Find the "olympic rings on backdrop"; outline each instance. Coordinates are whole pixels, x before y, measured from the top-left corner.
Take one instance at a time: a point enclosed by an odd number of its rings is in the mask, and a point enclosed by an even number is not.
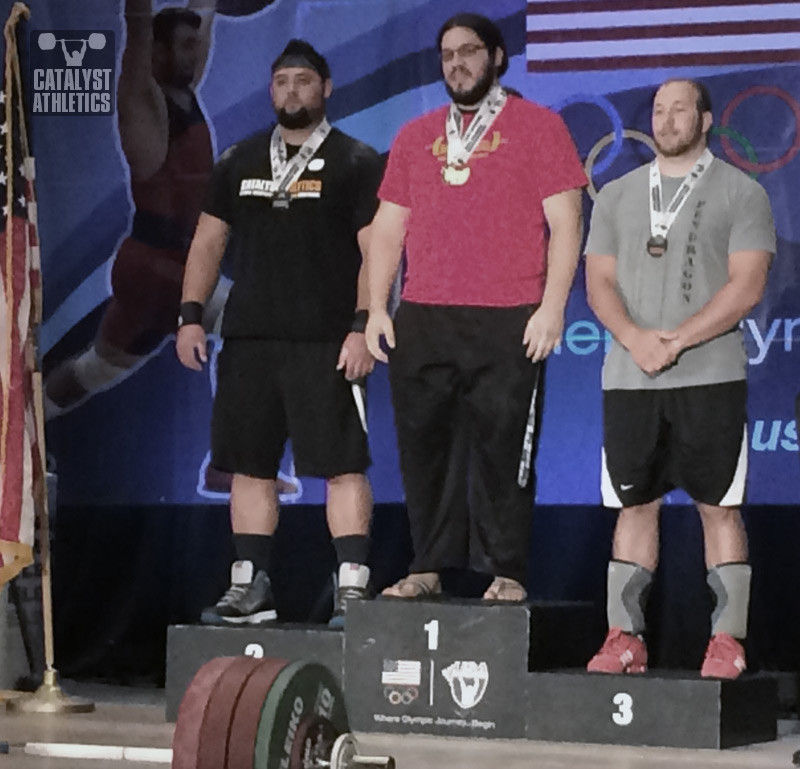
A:
[[[739,143],[744,150],[749,161],[754,164],[759,164],[758,156],[751,142],[743,135],[739,132],[727,126],[714,126],[709,133],[722,137],[728,137]],[[758,172],[753,171],[748,175],[755,180],[759,176]]]
[[[592,148],[587,156],[584,166],[586,175],[589,181],[587,191],[593,201],[597,196],[597,191],[592,178],[593,171],[603,172],[602,163],[598,163],[595,168],[595,162],[600,152],[615,139],[615,133],[608,133],[599,140]],[[622,134],[623,138],[631,139],[640,141],[652,150],[655,155],[656,149],[655,144],[652,138],[647,134],[641,131],[634,129],[623,129]],[[612,158],[616,156],[613,152]]]
[[[773,161],[761,163],[743,159],[733,148],[730,138],[734,138],[738,141],[738,137],[722,135],[721,142],[727,157],[740,168],[751,173],[766,173],[781,168],[790,162],[800,150],[800,105],[794,97],[783,89],[773,86],[754,86],[744,90],[732,99],[723,112],[721,120],[721,126],[726,129],[734,112],[741,103],[752,96],[763,94],[775,96],[785,102],[793,112],[795,120],[795,137],[792,145],[783,155]]]
[[[609,153],[597,166],[597,172],[601,173],[608,169],[622,150],[624,135],[624,128],[621,116],[612,103],[606,98],[600,95],[586,94],[578,94],[567,97],[553,108],[559,113],[566,107],[574,104],[585,103],[593,104],[603,110],[608,117],[612,125],[613,133],[608,135],[613,138],[613,145]]]

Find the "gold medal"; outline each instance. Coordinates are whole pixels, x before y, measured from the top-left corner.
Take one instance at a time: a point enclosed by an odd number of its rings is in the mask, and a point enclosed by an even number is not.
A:
[[[442,169],[442,177],[445,183],[452,186],[462,186],[467,183],[471,173],[471,169],[467,166],[445,165]]]

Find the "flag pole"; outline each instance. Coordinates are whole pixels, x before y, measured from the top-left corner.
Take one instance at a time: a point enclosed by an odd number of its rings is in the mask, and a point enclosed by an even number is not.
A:
[[[48,494],[46,479],[46,461],[42,377],[39,352],[36,341],[42,318],[42,290],[40,281],[32,290],[32,326],[34,330],[28,345],[29,369],[32,373],[33,401],[38,445],[39,471],[34,494],[39,503],[36,507],[39,519],[40,546],[42,578],[42,602],[45,657],[45,666],[42,685],[32,694],[18,696],[6,702],[7,711],[29,713],[77,713],[94,711],[95,705],[91,700],[67,696],[60,687],[55,667],[49,513]],[[28,192],[29,221],[36,232],[36,244],[27,244],[37,256],[34,272],[40,274],[38,259],[38,229],[33,184],[34,170],[29,151],[25,121],[22,86],[16,38],[16,28],[20,20],[30,18],[28,6],[16,1],[5,25],[4,33],[6,45],[5,74],[6,78],[5,122],[9,128],[6,154],[7,200],[9,215],[13,210],[13,175],[15,170],[11,151],[14,119],[19,120],[19,133]],[[13,238],[7,227],[6,242],[9,247]],[[12,114],[16,102],[18,115]],[[14,88],[19,98],[13,99]]]

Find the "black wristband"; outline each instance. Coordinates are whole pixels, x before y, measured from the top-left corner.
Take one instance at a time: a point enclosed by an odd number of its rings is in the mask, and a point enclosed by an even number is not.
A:
[[[356,310],[351,327],[351,331],[357,333],[364,333],[365,331],[368,319],[368,310],[364,309]]]
[[[203,313],[203,307],[202,303],[195,301],[183,302],[180,306],[178,325],[180,327],[187,325],[202,325]]]

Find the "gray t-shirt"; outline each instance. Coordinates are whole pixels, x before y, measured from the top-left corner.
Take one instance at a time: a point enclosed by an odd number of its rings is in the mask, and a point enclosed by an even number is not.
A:
[[[728,282],[728,254],[744,250],[764,250],[775,254],[776,238],[770,203],[763,187],[738,169],[716,158],[690,195],[668,233],[668,250],[661,258],[649,255],[645,247],[650,235],[649,190],[649,165],[643,166],[604,186],[595,202],[586,249],[588,255],[615,255],[618,292],[631,320],[642,328],[672,330],[698,311]],[[606,357],[603,372],[603,389],[667,389],[740,380],[746,378],[746,357],[741,330],[738,325],[727,332],[681,354],[675,364],[652,378],[641,370],[628,352],[614,339]],[[662,177],[663,199],[670,201],[683,179]]]

